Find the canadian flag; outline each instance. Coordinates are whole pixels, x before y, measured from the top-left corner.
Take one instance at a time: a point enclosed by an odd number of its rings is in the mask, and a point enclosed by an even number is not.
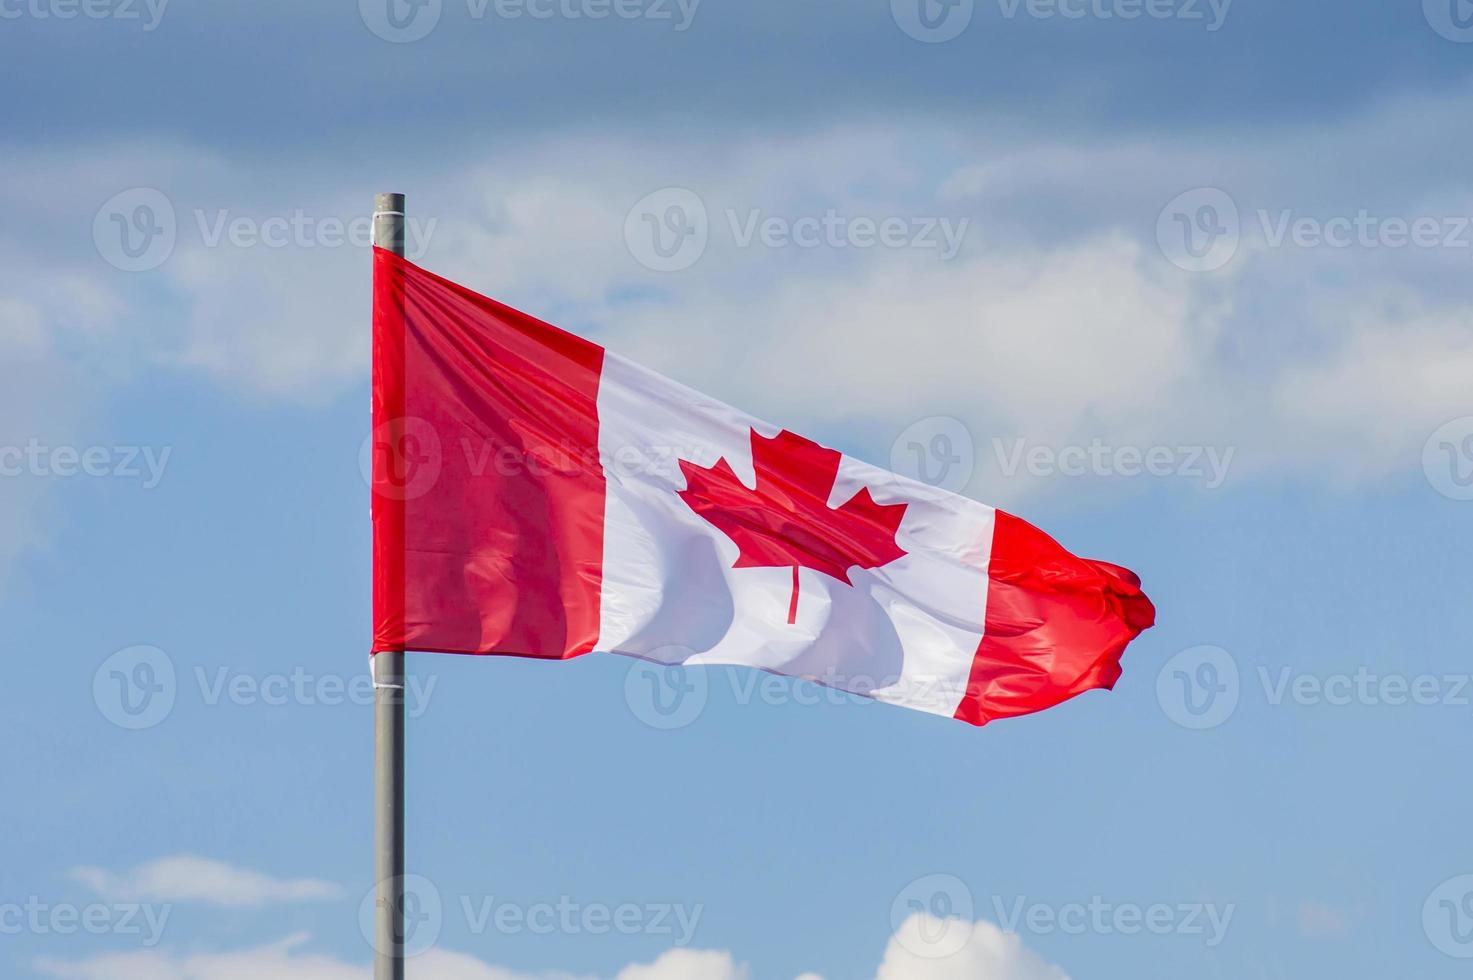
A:
[[[1076,557],[1026,522],[988,506],[872,466],[751,416],[608,352],[599,346],[445,280],[383,249],[375,249],[372,473],[374,649],[566,658],[601,650],[663,663],[741,665],[809,679],[855,693],[976,724],[1044,709],[1091,688],[1114,686],[1124,646],[1155,619],[1135,575],[1117,566]]]

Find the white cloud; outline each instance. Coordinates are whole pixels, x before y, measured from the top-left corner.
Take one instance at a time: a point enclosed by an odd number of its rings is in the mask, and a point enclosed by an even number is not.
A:
[[[157,352],[158,359],[166,364],[201,371],[226,387],[270,398],[317,400],[322,394],[334,394],[360,377],[370,356],[368,266],[363,252],[344,248],[308,250],[239,249],[224,262],[218,252],[187,244],[172,258],[168,275],[172,285],[189,305],[180,343]]]
[[[302,952],[311,938],[304,933],[265,946],[223,953],[173,955],[160,951],[106,954],[83,960],[38,959],[34,964],[39,973],[62,980],[259,980],[368,980],[372,970],[325,955]],[[874,980],[1069,980],[1065,974],[1024,947],[1016,935],[1004,933],[988,922],[977,923],[966,946],[949,956],[934,959],[920,954],[931,948],[924,935],[933,935],[945,924],[918,914],[907,920],[890,940]],[[613,980],[749,980],[750,970],[728,952],[679,948],[666,951],[651,963],[629,965],[618,972]],[[488,965],[474,956],[436,949],[412,960],[412,972],[439,980],[581,980],[569,973],[515,971]],[[796,980],[824,980],[818,973],[802,973]]]
[[[541,972],[533,974],[505,969],[489,965],[470,955],[437,949],[433,949],[414,959],[411,970],[435,980],[579,980],[575,975],[559,972]]]
[[[324,956],[299,953],[299,948],[309,940],[305,934],[299,934],[279,942],[258,948],[219,954],[202,954],[174,956],[158,951],[143,951],[120,954],[107,954],[85,960],[66,961],[46,958],[36,961],[35,966],[42,975],[68,980],[257,980],[263,976],[279,980],[365,980],[370,971]]]
[[[88,960],[70,961],[42,958],[34,964],[43,975],[64,980],[259,980],[264,977],[274,980],[368,980],[373,973],[369,966],[350,964],[332,957],[301,952],[310,937],[301,933],[259,948],[221,953],[172,956],[155,951],[103,955]],[[527,973],[492,967],[468,955],[434,949],[412,960],[415,973],[438,980],[578,980],[574,975],[562,973]]]
[[[342,894],[340,887],[330,882],[312,879],[282,880],[217,861],[182,855],[148,862],[126,873],[116,874],[97,867],[78,867],[69,872],[69,876],[110,901],[133,902],[198,902],[231,907],[253,907],[271,903],[312,901],[332,899]]]
[[[174,955],[159,951],[106,954],[83,960],[38,959],[34,964],[39,973],[62,980],[261,980],[370,980],[371,967],[302,951],[311,938],[303,933],[266,946],[222,953]],[[728,954],[686,950],[671,950],[649,965],[633,965],[618,973],[618,980],[746,980],[746,969],[736,967]],[[440,980],[581,980],[573,974],[558,972],[525,972],[495,967],[467,954],[435,949],[411,960],[412,973]]]
[[[935,950],[929,937],[939,935],[945,923],[918,912],[903,923],[887,946],[876,980],[1058,980],[1068,980],[1067,975],[1026,948],[1016,934],[1006,933],[986,920],[977,922],[965,947],[950,956],[935,958],[924,955]]]
[[[44,470],[33,472],[38,450],[86,443],[84,421],[97,407],[84,371],[56,345],[47,330],[46,310],[29,300],[0,295],[0,363],[5,363],[5,383],[0,386],[0,508],[8,517],[0,526],[0,585],[4,585],[12,560],[25,553],[46,553],[50,543],[51,492],[59,479]]]
[[[1347,340],[1327,359],[1291,368],[1281,376],[1273,393],[1278,415],[1299,419],[1297,433],[1305,459],[1322,460],[1313,442],[1325,445],[1354,445],[1364,451],[1333,458],[1337,473],[1352,476],[1378,471],[1390,463],[1412,461],[1431,432],[1443,423],[1473,413],[1473,400],[1467,380],[1473,377],[1473,307],[1428,314],[1410,310],[1391,317],[1383,314],[1347,324]]]
[[[616,980],[748,980],[748,969],[743,965],[737,964],[729,953],[725,952],[684,949],[672,949],[663,954],[650,965],[630,965],[617,973]]]
[[[1090,136],[1072,140],[993,128],[983,142],[935,119],[758,135],[652,138],[565,131],[509,149],[470,147],[398,177],[414,218],[435,223],[423,261],[436,271],[580,332],[755,413],[803,430],[840,425],[871,461],[884,463],[893,437],[921,417],[956,416],[971,430],[980,466],[970,492],[1001,503],[1059,482],[1003,475],[993,441],[1023,437],[1058,450],[1103,436],[1115,445],[1234,447],[1233,480],[1273,470],[1333,479],[1373,479],[1409,466],[1438,423],[1469,413],[1460,382],[1473,363],[1473,309],[1463,249],[1267,248],[1256,211],[1302,215],[1467,216],[1465,91],[1401,97],[1319,125],[1272,131]],[[15,273],[0,300],[0,355],[31,359],[20,389],[0,394],[0,447],[39,433],[62,439],[103,410],[77,396],[88,390],[99,403],[138,367],[200,372],[250,399],[326,401],[367,377],[369,264],[364,249],[321,242],[321,221],[364,219],[377,168],[304,158],[237,161],[184,144],[8,149],[8,181],[0,199],[32,241],[0,229],[0,257]],[[970,218],[970,233],[954,261],[927,250],[739,246],[731,222],[822,216],[831,209],[840,216]],[[1166,262],[1155,242],[1156,215],[1177,192],[1207,184],[1228,190],[1242,213],[1245,240],[1220,273],[1190,275]],[[710,245],[692,268],[666,275],[641,267],[623,240],[629,206],[653,190],[673,185],[697,191],[710,217]],[[176,211],[178,245],[158,270],[128,275],[106,264],[88,232],[100,204],[127,187],[159,187]],[[0,562],[44,542],[45,483],[13,479],[0,492],[12,520],[0,541]],[[222,212],[226,220],[306,217],[309,241],[275,248],[209,241]],[[1356,159],[1354,174],[1325,171],[1323,159]]]

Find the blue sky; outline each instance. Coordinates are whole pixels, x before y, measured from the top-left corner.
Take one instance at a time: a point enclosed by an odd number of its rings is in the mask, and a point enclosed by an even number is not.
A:
[[[1473,953],[1473,790],[1465,777],[1473,702],[1467,556],[1473,540],[1473,189],[1469,182],[1473,9],[1465,0],[1384,3],[1307,0],[957,0],[825,1],[506,0],[330,4],[0,0],[0,206],[0,512],[5,807],[0,846],[0,973],[26,978],[343,980],[368,976],[358,908],[370,885],[369,538],[360,450],[368,431],[368,251],[356,239],[378,190],[406,191],[421,263],[797,431],[1011,509],[1081,552],[1140,572],[1160,621],[1129,649],[1117,689],[983,729],[742,673],[711,671],[672,720],[653,709],[644,669],[612,656],[561,664],[440,656],[411,657],[409,867],[440,906],[411,974],[460,980],[736,978],[1235,980],[1464,976]]]

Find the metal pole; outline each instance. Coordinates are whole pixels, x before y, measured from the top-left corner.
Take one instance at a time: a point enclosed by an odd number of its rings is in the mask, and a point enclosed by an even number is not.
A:
[[[374,806],[375,826],[375,980],[404,980],[404,862],[405,850],[404,813],[404,679],[405,653],[385,651],[374,654],[375,770]],[[403,194],[385,193],[376,195],[373,222],[373,243],[403,257],[405,234],[405,199]]]

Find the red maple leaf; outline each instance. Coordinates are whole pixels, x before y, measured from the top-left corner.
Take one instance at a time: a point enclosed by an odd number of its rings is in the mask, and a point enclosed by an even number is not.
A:
[[[733,567],[793,567],[793,588],[787,623],[796,622],[800,566],[810,568],[850,585],[849,567],[878,568],[907,554],[896,542],[896,533],[908,504],[878,505],[866,486],[838,508],[829,508],[828,501],[836,480],[842,454],[785,430],[769,440],[752,430],[751,439],[756,488],[745,487],[723,456],[710,468],[679,460],[688,487],[678,494],[693,511],[729,537],[741,552]]]

